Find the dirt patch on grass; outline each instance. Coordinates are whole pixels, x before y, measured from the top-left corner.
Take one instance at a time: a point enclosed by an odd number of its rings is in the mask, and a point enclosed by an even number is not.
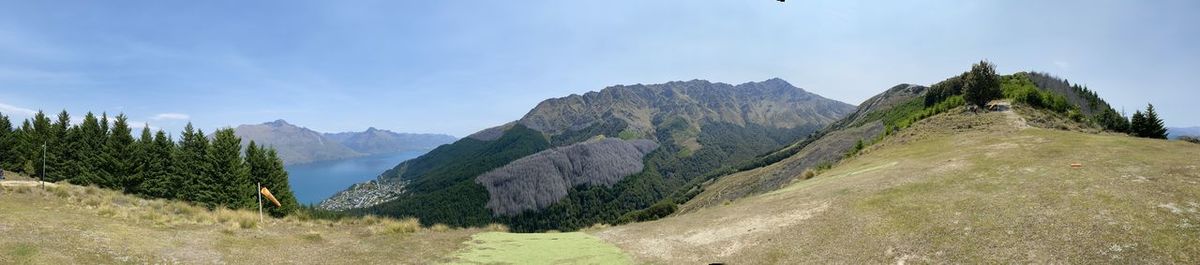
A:
[[[806,205],[779,212],[747,216],[727,216],[704,221],[696,226],[687,226],[665,232],[660,230],[656,236],[644,237],[632,237],[628,235],[648,232],[637,227],[621,226],[597,233],[600,238],[615,242],[638,255],[656,260],[671,261],[685,261],[690,263],[711,262],[703,257],[727,258],[748,248],[756,247],[760,237],[797,225],[829,209],[830,202],[819,202]]]

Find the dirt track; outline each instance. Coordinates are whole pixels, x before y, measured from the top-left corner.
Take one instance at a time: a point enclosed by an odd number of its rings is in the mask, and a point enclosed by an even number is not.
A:
[[[15,187],[33,187],[40,186],[42,182],[36,181],[25,181],[9,180],[0,181],[0,186]],[[54,183],[46,182],[45,185],[51,188],[58,185]]]

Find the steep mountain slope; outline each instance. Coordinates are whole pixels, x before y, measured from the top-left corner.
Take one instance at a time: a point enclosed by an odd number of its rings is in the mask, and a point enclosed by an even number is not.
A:
[[[519,230],[573,229],[601,222],[613,222],[624,213],[647,207],[697,177],[726,165],[734,164],[800,139],[851,111],[853,106],[816,96],[778,79],[735,85],[698,80],[651,85],[613,86],[600,91],[544,101],[518,121],[481,131],[457,142],[440,147],[426,155],[403,163],[381,175],[375,184],[360,185],[322,205],[358,207],[369,206],[350,202],[372,202],[380,200],[364,199],[355,194],[393,194],[396,200],[354,212],[420,217],[423,222],[443,222],[455,225],[474,225],[491,221],[504,222]],[[620,138],[625,140],[646,139],[656,143],[659,147],[644,155],[642,170],[613,183],[598,185],[572,185],[566,196],[551,204],[516,205],[514,209],[526,209],[518,214],[492,211],[485,207],[489,198],[499,195],[475,182],[476,177],[529,155],[554,147],[574,145],[600,136]],[[585,156],[577,163],[612,166],[625,165],[609,159],[626,156]],[[555,190],[553,182],[531,182],[533,190]],[[364,187],[404,190],[390,193]],[[564,176],[573,180],[580,176]]]
[[[811,179],[792,183],[778,190],[650,222],[608,228],[595,233],[632,254],[638,263],[665,264],[729,263],[734,264],[871,263],[1129,263],[1146,264],[1167,263],[1190,264],[1200,262],[1200,248],[1195,243],[1200,236],[1200,200],[1200,167],[1195,163],[1200,151],[1195,144],[1129,137],[1117,134],[1093,134],[1024,126],[1022,113],[1039,112],[1018,105],[1017,112],[1007,111],[975,115],[960,108],[921,121],[878,142]]]
[[[235,134],[246,142],[253,141],[259,144],[274,147],[283,161],[287,164],[298,164],[319,161],[341,159],[366,155],[355,151],[327,138],[320,133],[306,128],[290,124],[283,120],[277,120],[255,125],[240,125],[235,128]]]
[[[452,136],[441,134],[424,134],[398,133],[387,130],[382,130],[371,127],[362,132],[325,133],[324,136],[345,146],[357,152],[369,154],[382,154],[409,151],[426,150],[430,150],[444,144],[451,143],[458,139]]]
[[[792,181],[806,170],[812,170],[835,162],[861,141],[870,141],[885,133],[885,113],[903,113],[905,109],[918,108],[927,87],[907,84],[900,84],[862,102],[856,111],[812,136],[776,152],[775,156],[786,155],[784,159],[764,167],[756,168],[724,176],[710,185],[696,187],[695,192],[703,191],[693,199],[689,200],[680,209],[685,212],[739,198],[773,190]]]
[[[806,171],[816,171],[837,161],[861,143],[869,144],[898,128],[905,127],[913,121],[949,108],[962,105],[961,98],[954,99],[948,95],[937,95],[930,91],[940,88],[957,91],[961,88],[962,74],[933,85],[934,89],[905,84],[898,85],[862,103],[857,111],[805,140],[791,145],[770,155],[759,158],[748,166],[739,167],[737,172],[728,172],[724,175],[712,175],[707,183],[693,183],[690,191],[675,200],[681,204],[680,211],[688,212],[755,194],[771,191],[792,181],[802,180]],[[1058,111],[1029,111],[1029,126],[1098,132],[1118,125],[1123,118],[1094,92],[1045,73],[1029,72],[1020,72],[1010,75],[1001,76],[1003,89],[1015,91],[1025,88],[1044,92],[1062,98],[1063,104]]]

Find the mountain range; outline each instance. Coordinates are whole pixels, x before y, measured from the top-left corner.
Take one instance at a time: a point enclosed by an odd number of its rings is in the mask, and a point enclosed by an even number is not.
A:
[[[1200,126],[1195,127],[1174,127],[1168,128],[1168,136],[1172,139],[1177,139],[1181,136],[1185,136],[1200,137]]]
[[[578,228],[600,222],[613,222],[627,213],[650,206],[711,171],[742,162],[802,139],[853,111],[854,106],[812,94],[777,78],[735,85],[698,80],[646,85],[621,85],[583,94],[544,100],[517,121],[483,130],[414,159],[403,162],[371,182],[355,185],[321,204],[326,209],[398,216],[415,216],[424,222],[465,226],[501,222],[522,230]]]
[[[397,133],[372,127],[360,132],[322,133],[303,127],[291,124],[281,119],[275,121],[251,125],[240,125],[234,128],[236,135],[247,141],[254,141],[259,144],[274,147],[285,164],[300,164],[320,161],[335,160],[371,155],[420,150],[429,150],[441,145],[455,141],[456,137],[440,134],[423,134]]]

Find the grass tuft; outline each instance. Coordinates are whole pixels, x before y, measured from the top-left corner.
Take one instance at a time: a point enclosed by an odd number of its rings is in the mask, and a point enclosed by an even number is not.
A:
[[[398,220],[387,218],[383,218],[380,224],[383,227],[382,232],[384,234],[405,234],[412,233],[418,231],[421,227],[420,222],[415,218],[409,218]]]
[[[434,224],[434,225],[430,227],[430,230],[437,232],[445,232],[451,230],[450,227],[444,224],[439,224],[441,223],[437,224]]]
[[[490,224],[484,227],[484,230],[494,232],[508,232],[510,231],[509,227],[503,224],[493,223]]]

